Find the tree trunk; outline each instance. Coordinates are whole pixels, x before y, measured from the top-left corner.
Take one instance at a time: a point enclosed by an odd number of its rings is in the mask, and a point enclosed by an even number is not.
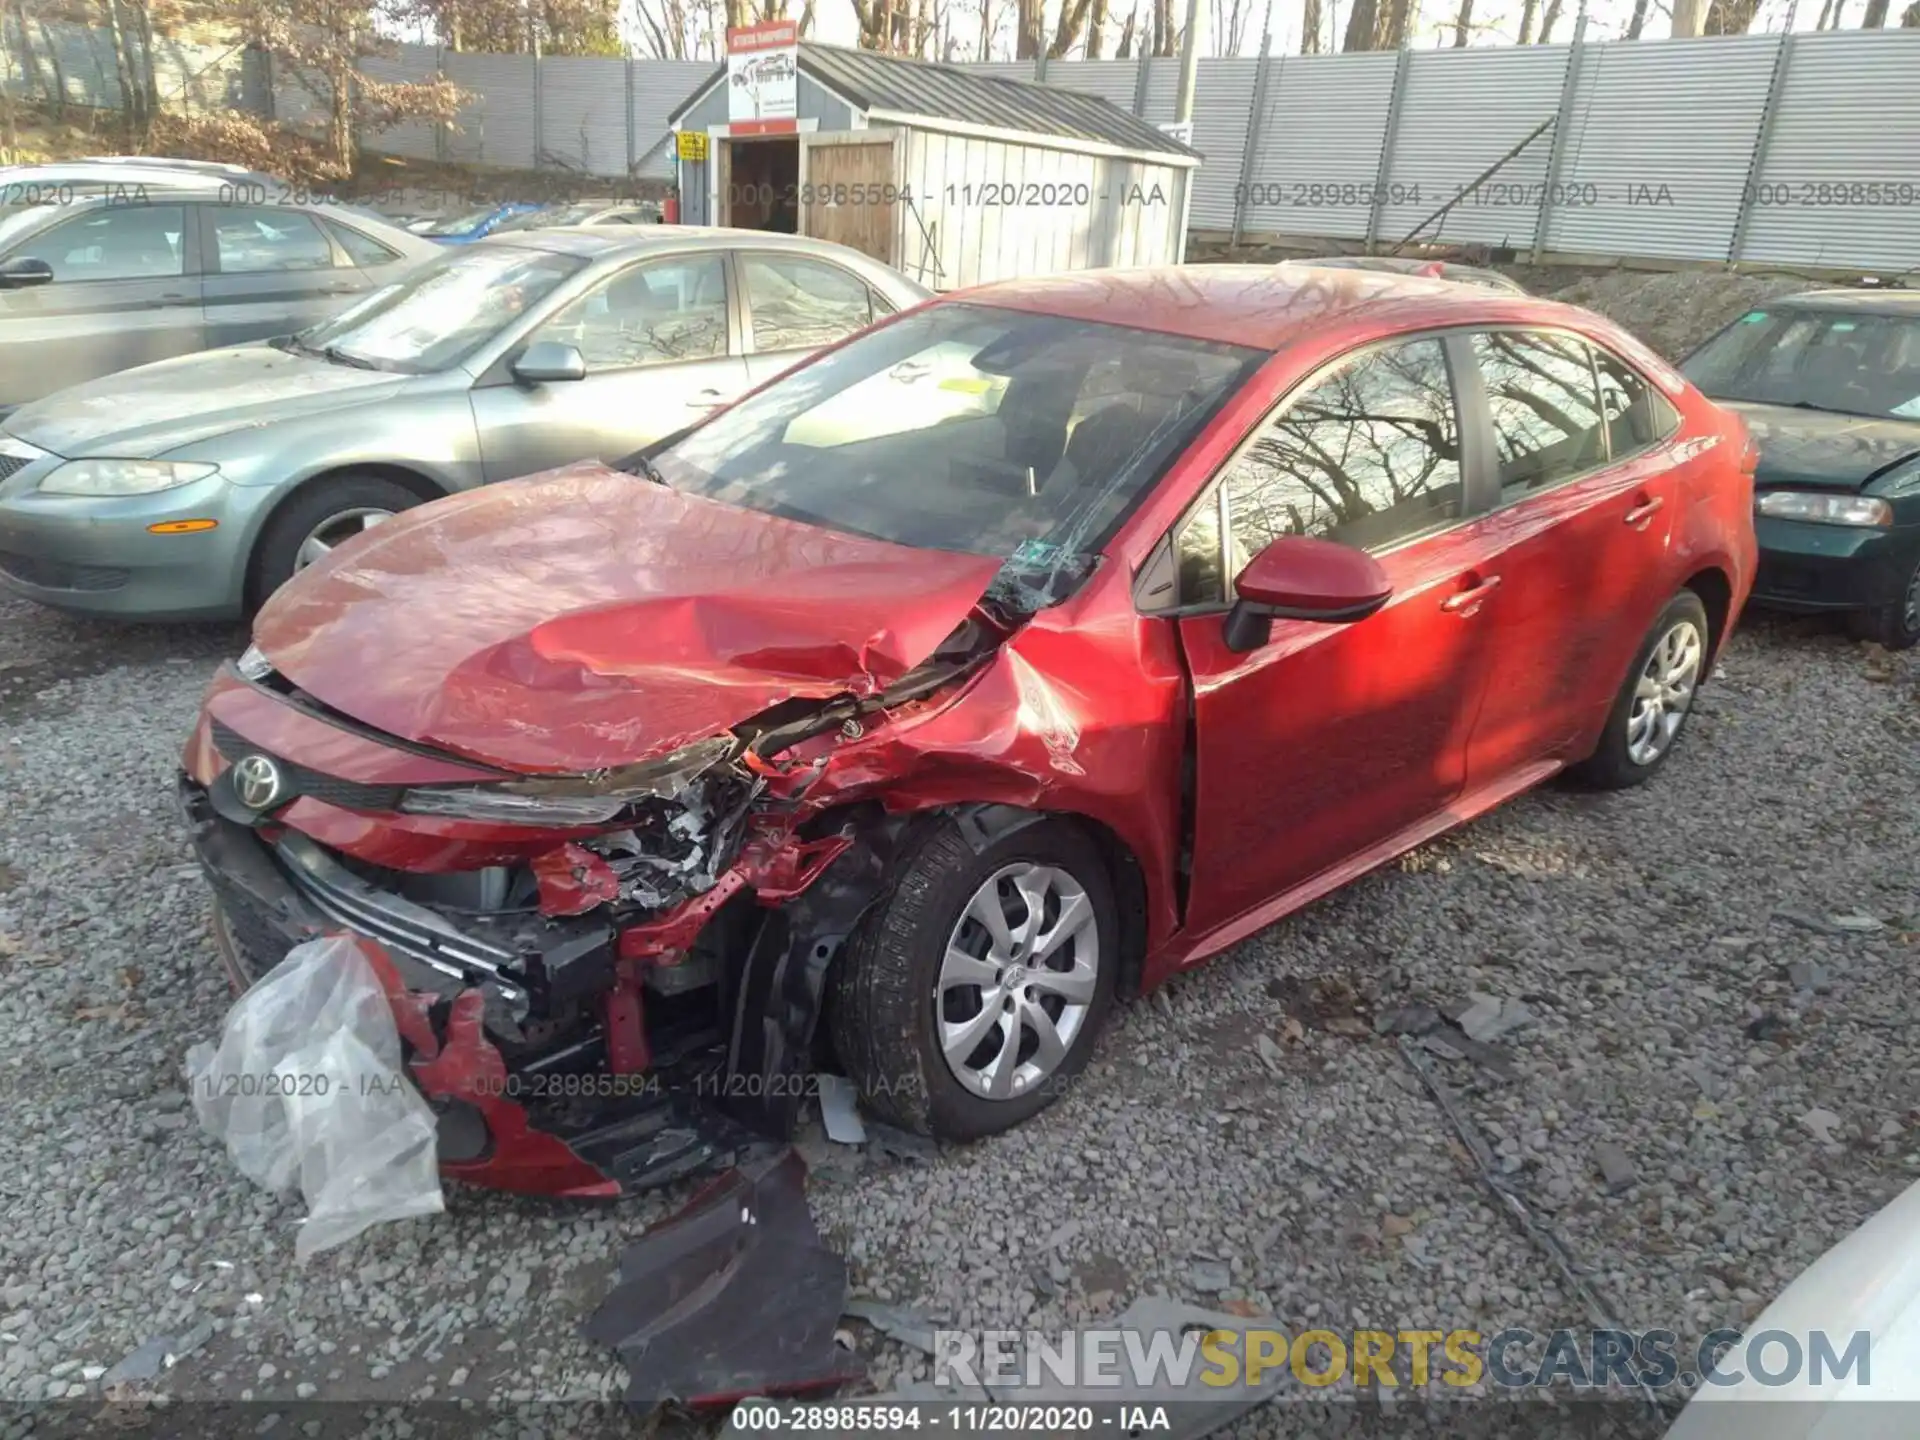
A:
[[[1452,43],[1453,48],[1465,48],[1468,44],[1471,31],[1473,4],[1473,0],[1460,0],[1454,23],[1454,35]],[[1647,0],[1640,0],[1640,4],[1645,4]]]
[[[1321,0],[1304,0],[1302,19],[1301,55],[1313,55],[1321,52],[1321,33],[1324,23]]]
[[[1642,38],[1649,7],[1649,0],[1635,0],[1634,7],[1625,38],[1632,40],[1638,40]]]
[[[29,96],[35,83],[45,84],[33,45],[23,0],[16,0],[14,11],[19,31],[25,75],[29,83]],[[62,102],[63,97],[56,95],[48,84],[46,97],[57,106]],[[117,47],[115,53],[116,67],[121,63]],[[10,122],[12,113],[9,107],[8,113]]]
[[[1088,24],[1086,48],[1086,59],[1099,59],[1105,43],[1105,34],[1109,20],[1109,0],[1094,0]]]
[[[1868,0],[1866,11],[1862,21],[1862,28],[1883,29],[1887,22],[1889,7],[1888,0]]]
[[[1531,44],[1538,7],[1538,0],[1523,0],[1520,27],[1517,44],[1524,45]]]
[[[142,98],[138,82],[130,25],[123,20],[118,0],[103,0],[115,56],[116,76],[120,91],[122,121],[130,150],[146,132],[142,111]]]
[[[1042,0],[1016,0],[1016,15],[1017,27],[1015,59],[1033,59],[1039,56],[1042,43]]]
[[[1139,16],[1140,0],[1136,0],[1133,7],[1124,23],[1116,53],[1116,59],[1134,59]],[[1308,0],[1308,3],[1316,3],[1316,0]],[[1916,4],[1920,4],[1920,0],[1916,0]]]
[[[1377,9],[1376,0],[1355,0],[1349,16],[1342,47],[1345,52],[1355,52],[1368,50],[1372,48],[1377,20]]]
[[[1409,20],[1409,11],[1411,0],[1386,0],[1380,12],[1375,48],[1382,50],[1397,50],[1406,38]]]
[[[1920,0],[1916,0],[1902,13],[1901,28],[1920,29]]]
[[[1550,44],[1552,33],[1562,12],[1562,0],[1547,0],[1542,18],[1537,44]]]
[[[1091,0],[1063,0],[1059,24],[1048,52],[1048,59],[1063,59],[1079,41],[1091,8]]]

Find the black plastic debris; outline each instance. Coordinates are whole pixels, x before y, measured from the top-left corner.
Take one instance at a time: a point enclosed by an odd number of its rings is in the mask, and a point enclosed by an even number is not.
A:
[[[822,1244],[805,1198],[806,1166],[790,1151],[764,1162],[728,1171],[675,1215],[656,1226],[623,1253],[616,1286],[582,1328],[587,1339],[618,1351],[629,1370],[628,1404],[647,1407],[669,1402],[694,1407],[722,1404],[750,1395],[776,1396],[821,1390],[864,1376],[862,1363],[834,1342],[849,1283],[844,1260]]]

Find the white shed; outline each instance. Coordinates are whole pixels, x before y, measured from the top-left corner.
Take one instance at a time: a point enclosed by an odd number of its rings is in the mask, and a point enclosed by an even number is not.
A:
[[[682,221],[791,231],[846,244],[884,261],[937,291],[994,280],[1075,269],[1179,263],[1183,260],[1192,180],[1201,156],[1162,131],[1101,97],[873,52],[800,42],[790,132],[766,135],[766,123],[730,124],[729,72],[723,66],[671,114]]]

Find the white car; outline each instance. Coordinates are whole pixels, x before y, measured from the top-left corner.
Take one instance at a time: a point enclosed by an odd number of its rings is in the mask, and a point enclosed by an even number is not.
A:
[[[1704,1384],[1667,1433],[1666,1440],[1909,1440],[1920,1428],[1920,1310],[1920,1183],[1914,1184],[1810,1266],[1747,1329],[1728,1355],[1747,1364],[1736,1384]],[[1823,1331],[1831,1353],[1845,1357],[1854,1335],[1862,1331],[1870,1336],[1863,1364],[1843,1365],[1816,1384],[1806,1363],[1787,1383],[1767,1384],[1754,1376],[1750,1345],[1771,1332],[1792,1337],[1805,1359],[1813,1348],[1809,1337]],[[1786,1373],[1787,1342],[1772,1342],[1770,1366],[1777,1373]]]

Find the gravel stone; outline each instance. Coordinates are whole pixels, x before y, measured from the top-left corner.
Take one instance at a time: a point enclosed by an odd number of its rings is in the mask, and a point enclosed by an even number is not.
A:
[[[1920,917],[1920,655],[1884,656],[1824,623],[1750,618],[1672,760],[1648,787],[1603,797],[1546,787],[1429,844],[1173,981],[1164,1003],[1123,1005],[1082,1079],[1033,1123],[977,1145],[934,1147],[869,1126],[868,1164],[811,1192],[824,1235],[848,1257],[856,1290],[966,1328],[1048,1329],[1117,1313],[1144,1295],[1188,1293],[1195,1255],[1219,1256],[1231,1298],[1288,1325],[1435,1324],[1543,1329],[1587,1323],[1581,1306],[1487,1194],[1389,1039],[1305,1029],[1266,1059],[1256,1037],[1280,1033],[1269,982],[1352,987],[1371,1018],[1477,991],[1524,1002],[1533,1022],[1485,1048],[1462,1036],[1438,1066],[1523,1193],[1553,1201],[1553,1222],[1632,1326],[1694,1333],[1746,1321],[1811,1261],[1899,1191],[1920,1164],[1920,1030],[1909,1013],[1915,926],[1814,931],[1770,919],[1778,912]],[[302,1268],[292,1258],[301,1205],[257,1190],[197,1127],[153,1128],[179,1105],[184,1051],[215,1034],[230,999],[208,944],[205,904],[170,794],[179,748],[215,662],[245,647],[237,628],[126,628],[84,623],[0,598],[0,1024],[8,1181],[0,1190],[0,1297],[18,1343],[0,1343],[0,1400],[64,1396],[89,1367],[138,1362],[144,1388],[178,1399],[233,1399],[272,1367],[272,1398],[296,1376],[325,1400],[398,1402],[423,1389],[486,1403],[599,1389],[615,1360],[578,1337],[625,1243],[692,1193],[692,1183],[611,1206],[574,1206],[451,1187],[446,1214],[379,1227]],[[1608,1195],[1590,1177],[1606,1145],[1631,1136],[1633,1188]],[[927,1373],[900,1343],[863,1332],[876,1378]],[[1784,976],[1796,960],[1824,968],[1831,991],[1801,994]],[[1279,1406],[1234,1433],[1285,1434]],[[1831,1115],[1830,1146],[1801,1117]]]

